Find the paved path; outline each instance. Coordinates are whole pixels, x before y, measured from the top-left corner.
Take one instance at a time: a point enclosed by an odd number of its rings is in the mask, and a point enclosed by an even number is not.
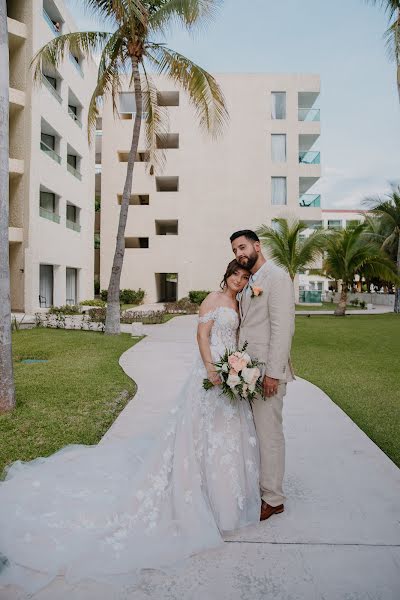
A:
[[[258,525],[246,529],[228,539],[224,547],[194,557],[184,574],[171,569],[165,574],[150,570],[145,574],[139,589],[117,593],[110,588],[89,584],[70,588],[60,580],[34,596],[32,600],[343,600],[400,600],[400,471],[338,407],[317,387],[300,378],[288,386],[284,414],[287,448],[287,465],[285,485],[287,495],[286,512]],[[194,350],[195,316],[175,318],[163,325],[147,327],[148,337],[125,353],[120,360],[121,366],[139,385],[135,400],[129,403],[106,435],[104,441],[133,434],[148,427],[163,416],[185,376],[185,365],[189,366]],[[25,595],[4,595],[0,594],[0,600],[26,599]]]

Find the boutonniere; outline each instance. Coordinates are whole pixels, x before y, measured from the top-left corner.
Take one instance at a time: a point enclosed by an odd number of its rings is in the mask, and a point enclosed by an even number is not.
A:
[[[263,293],[263,289],[260,287],[254,286],[250,286],[251,292],[251,298],[257,297],[262,295]]]

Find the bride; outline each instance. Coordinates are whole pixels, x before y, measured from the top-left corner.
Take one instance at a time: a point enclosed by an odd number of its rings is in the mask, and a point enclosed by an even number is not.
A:
[[[200,307],[197,336],[199,353],[192,370],[161,430],[124,440],[112,440],[95,446],[69,445],[51,456],[24,463],[18,461],[8,468],[5,480],[0,483],[0,585],[13,584],[34,593],[60,575],[70,584],[89,579],[120,586],[135,583],[143,568],[160,568],[183,561],[193,554],[222,544],[224,535],[259,521],[260,507],[258,446],[250,405],[244,401],[233,403],[219,392],[219,377],[212,366],[227,348],[236,348],[239,317],[236,296],[247,284],[250,272],[233,260],[228,266],[219,291],[209,294]],[[206,376],[215,386],[207,392],[201,385]]]

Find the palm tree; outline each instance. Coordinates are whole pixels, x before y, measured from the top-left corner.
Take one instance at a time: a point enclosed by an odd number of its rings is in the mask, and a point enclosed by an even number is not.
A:
[[[15,405],[15,394],[12,359],[11,332],[10,276],[9,263],[9,242],[8,238],[9,216],[9,59],[6,0],[0,0],[0,412],[5,412],[12,409]]]
[[[396,265],[397,274],[400,278],[400,185],[393,188],[392,192],[388,194],[383,198],[367,199],[366,202],[370,207],[367,222],[373,238],[381,244],[382,249],[386,252]],[[394,313],[400,313],[400,286],[396,285],[394,309]]]
[[[321,229],[317,229],[308,237],[304,236],[304,232],[310,227],[305,223],[294,219],[289,221],[284,218],[276,218],[273,223],[273,227],[262,225],[257,231],[258,236],[268,250],[271,257],[276,263],[287,271],[293,281],[297,273],[313,263],[323,254],[327,239],[327,233]]]
[[[339,302],[335,311],[335,316],[344,316],[346,312],[348,289],[353,283],[356,274],[367,278],[380,277],[389,281],[398,281],[393,263],[366,231],[367,227],[366,222],[359,225],[334,232],[327,238],[326,256],[324,260],[323,267],[326,276],[341,282],[342,286]]]
[[[384,35],[386,42],[387,49],[389,57],[395,62],[397,71],[397,86],[399,98],[400,101],[400,0],[365,0],[369,3],[375,5],[380,5],[388,15],[389,19],[389,26]]]
[[[201,128],[215,137],[220,136],[228,116],[223,95],[215,79],[206,71],[186,57],[171,49],[166,44],[153,41],[157,35],[164,36],[169,25],[178,22],[190,30],[212,17],[219,0],[83,0],[84,4],[98,16],[111,25],[111,32],[72,32],[54,38],[39,51],[33,60],[35,66],[34,79],[40,83],[43,64],[48,63],[56,67],[62,62],[67,51],[86,57],[100,52],[97,84],[92,96],[88,113],[89,136],[93,130],[99,113],[99,102],[110,95],[115,113],[118,94],[123,87],[124,76],[129,76],[129,87],[134,89],[136,111],[121,205],[115,251],[108,290],[105,332],[109,334],[120,333],[120,310],[119,293],[125,246],[124,236],[132,187],[133,173],[143,114],[147,115],[145,125],[149,157],[150,173],[154,173],[154,166],[162,166],[164,156],[157,150],[157,142],[167,131],[165,111],[157,104],[157,90],[146,69],[148,64],[158,74],[167,76],[187,93],[193,106]]]

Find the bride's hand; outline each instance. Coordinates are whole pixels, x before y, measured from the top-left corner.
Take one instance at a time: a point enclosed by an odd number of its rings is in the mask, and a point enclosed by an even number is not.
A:
[[[210,382],[214,385],[220,385],[221,383],[221,379],[218,373],[214,370],[210,370],[212,369],[208,370],[207,371],[207,375]]]

